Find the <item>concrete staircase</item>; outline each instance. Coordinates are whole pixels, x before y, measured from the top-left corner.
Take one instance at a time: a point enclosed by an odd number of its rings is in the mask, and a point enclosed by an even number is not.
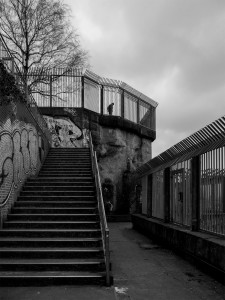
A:
[[[105,267],[95,188],[91,165],[90,150],[86,148],[66,149],[51,149],[37,178],[29,179],[26,183],[19,197],[3,225],[3,229],[0,230],[0,285],[38,285],[61,284],[105,284]]]

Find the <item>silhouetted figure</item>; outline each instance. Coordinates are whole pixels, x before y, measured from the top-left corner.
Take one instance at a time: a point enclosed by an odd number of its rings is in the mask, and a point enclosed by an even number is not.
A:
[[[114,103],[111,103],[107,108],[107,110],[110,116],[111,115],[113,114],[113,109]]]

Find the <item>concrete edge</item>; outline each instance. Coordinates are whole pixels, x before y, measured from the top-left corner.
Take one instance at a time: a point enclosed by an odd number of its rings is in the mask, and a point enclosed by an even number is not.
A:
[[[183,257],[217,280],[224,284],[225,284],[225,238],[215,236],[201,232],[194,232],[187,229],[172,224],[164,223],[162,221],[152,218],[148,218],[142,215],[136,214],[131,216],[131,220],[133,225],[133,228],[142,233],[166,247],[171,249],[179,255]]]

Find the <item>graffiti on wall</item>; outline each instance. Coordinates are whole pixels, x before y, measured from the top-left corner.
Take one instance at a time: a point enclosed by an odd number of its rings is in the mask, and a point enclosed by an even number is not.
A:
[[[4,123],[0,122],[0,192],[0,204],[4,204],[8,199],[11,193],[21,185],[25,180],[29,174],[34,174],[37,169],[39,162],[43,160],[44,156],[42,152],[46,150],[43,147],[42,136],[38,133],[34,125],[17,120],[16,119],[13,123],[9,117]]]
[[[74,148],[87,147],[88,143],[88,131],[85,129],[83,130],[78,127],[74,122],[72,122],[70,118],[61,116],[59,117],[55,117],[47,116],[45,115],[44,117],[48,125],[48,127],[52,135],[52,147],[57,148]]]

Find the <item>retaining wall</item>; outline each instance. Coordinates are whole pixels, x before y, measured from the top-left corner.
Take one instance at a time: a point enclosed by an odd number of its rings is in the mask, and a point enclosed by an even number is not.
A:
[[[156,219],[146,217],[142,215],[138,214],[133,214],[131,218],[133,224],[133,228],[143,233],[149,237],[166,246],[171,248],[187,258],[202,268],[211,275],[215,277],[220,281],[225,284],[225,241],[223,237],[214,236],[203,232],[197,232],[182,228],[178,226],[162,222]]]

